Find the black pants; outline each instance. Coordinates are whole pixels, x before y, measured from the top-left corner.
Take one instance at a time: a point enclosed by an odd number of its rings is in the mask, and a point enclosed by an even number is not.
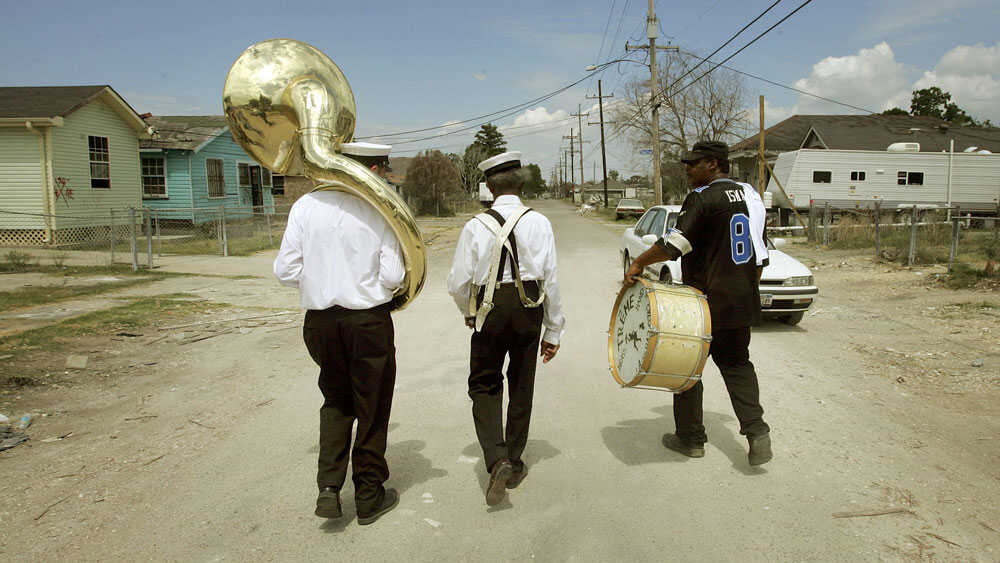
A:
[[[362,516],[375,512],[382,502],[385,493],[383,485],[390,475],[384,455],[396,372],[393,325],[388,304],[367,310],[352,310],[336,307],[325,310],[310,310],[306,313],[303,332],[306,346],[311,356],[321,369],[318,383],[325,399],[320,411],[320,445],[317,482],[321,489],[328,486],[339,490],[345,481],[349,456],[353,461],[353,478],[357,511]],[[357,419],[356,439],[351,450],[352,428]]]
[[[493,309],[480,332],[474,332],[471,341],[469,395],[473,402],[472,410],[477,436],[483,451],[487,472],[498,460],[509,459],[517,470],[523,467],[521,457],[526,445],[532,407],[534,380],[543,312],[543,307],[527,308],[522,305],[514,284],[504,284],[495,292]],[[509,395],[506,430],[503,424],[503,363],[509,355],[509,363],[506,375]],[[533,299],[538,296],[536,284],[526,284],[526,293]]]
[[[769,433],[769,428],[763,419],[763,410],[760,405],[758,381],[753,365],[749,359],[750,327],[713,331],[710,354],[720,371],[730,396],[733,407],[740,424],[740,434],[752,437]],[[676,434],[687,443],[700,445],[707,441],[703,420],[703,385],[701,381],[687,391],[675,395],[673,406]]]

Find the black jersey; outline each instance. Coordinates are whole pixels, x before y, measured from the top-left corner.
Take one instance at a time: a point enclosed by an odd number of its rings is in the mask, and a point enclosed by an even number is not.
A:
[[[704,292],[707,296],[712,318],[713,329],[730,329],[748,326],[760,321],[760,301],[757,268],[766,264],[766,250],[763,229],[763,206],[761,202],[747,206],[745,187],[727,179],[719,179],[706,186],[691,191],[684,201],[676,226],[659,244],[669,244],[681,251],[683,282]],[[751,213],[755,214],[753,224],[760,226],[758,232],[751,232]]]

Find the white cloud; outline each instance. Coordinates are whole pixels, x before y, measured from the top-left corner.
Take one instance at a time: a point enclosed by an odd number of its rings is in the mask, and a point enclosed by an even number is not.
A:
[[[898,45],[908,45],[927,38],[927,34],[939,29],[945,24],[953,22],[958,14],[973,12],[981,7],[988,8],[992,7],[993,0],[952,0],[948,3],[937,0],[881,0],[873,5],[865,26],[861,31],[861,36],[870,40],[891,40]]]
[[[908,88],[910,72],[904,64],[897,61],[891,47],[884,41],[869,49],[861,49],[857,54],[841,57],[829,57],[815,64],[810,75],[795,82],[795,88],[875,111],[881,111],[890,107],[889,100]],[[842,112],[848,109],[810,96],[801,95],[796,106],[796,112],[801,114]]]
[[[953,102],[976,119],[989,119],[995,122],[1000,120],[1000,42],[991,46],[980,44],[973,46],[957,46],[945,54],[933,70],[927,71],[913,84],[911,90],[921,89],[936,86],[951,94]],[[909,108],[909,96],[905,104],[899,107]]]
[[[570,116],[566,110],[558,110],[550,112],[544,107],[539,107],[527,110],[516,117],[512,125],[507,127],[501,126],[501,130],[511,127],[520,127],[538,125],[566,119]]]

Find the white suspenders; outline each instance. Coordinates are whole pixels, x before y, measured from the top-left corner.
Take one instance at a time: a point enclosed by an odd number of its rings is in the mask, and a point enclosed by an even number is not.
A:
[[[495,291],[500,284],[497,280],[501,265],[502,250],[506,247],[508,256],[511,261],[514,278],[520,300],[525,307],[532,308],[538,307],[543,303],[545,296],[539,279],[539,295],[537,300],[532,300],[526,295],[520,275],[519,266],[515,259],[514,250],[511,246],[509,237],[517,223],[530,208],[522,207],[510,215],[504,222],[502,226],[494,217],[487,213],[482,213],[476,216],[477,220],[484,224],[496,237],[491,255],[490,269],[485,286],[471,285],[469,301],[469,311],[475,311],[476,325],[476,332],[481,331],[487,317],[493,308],[493,298]],[[477,309],[476,304],[479,289],[485,287],[482,304]]]

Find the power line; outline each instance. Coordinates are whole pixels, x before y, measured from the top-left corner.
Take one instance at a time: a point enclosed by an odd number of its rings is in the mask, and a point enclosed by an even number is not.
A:
[[[604,31],[602,37],[601,45],[597,54],[594,60],[600,60],[603,52],[604,47],[610,22],[612,18],[617,0],[613,0],[609,12]]]

